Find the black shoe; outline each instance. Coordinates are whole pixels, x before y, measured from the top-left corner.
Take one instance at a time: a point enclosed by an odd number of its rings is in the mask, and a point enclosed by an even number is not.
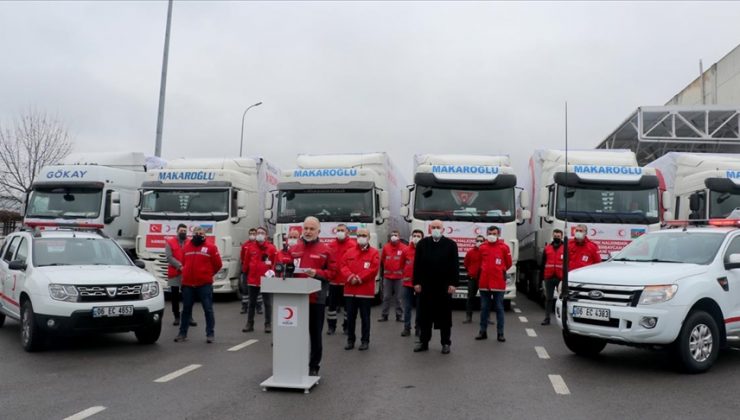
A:
[[[420,337],[420,331],[417,327],[417,329],[415,329],[415,335],[416,337]]]
[[[180,324],[180,318],[178,315],[174,320],[172,325],[175,326],[179,326]]]
[[[404,329],[401,334],[402,337],[406,337],[410,336],[410,329]]]
[[[382,317],[378,319],[378,322],[387,322],[388,320],[388,316],[380,316]]]
[[[187,337],[186,336],[178,335],[174,340],[174,342],[179,343],[181,343],[187,341]]]
[[[475,338],[475,340],[485,340],[489,337],[487,337],[487,332],[479,332],[479,333]]]
[[[352,350],[354,348],[355,344],[354,342],[348,341],[344,348],[346,350]]]
[[[550,325],[550,318],[546,318],[542,321],[541,325],[545,326]]]
[[[198,325],[196,321],[195,323],[195,321],[191,319],[189,323],[190,326],[193,327],[197,327]]]
[[[309,371],[309,376],[318,376],[319,370],[319,368],[310,368]]]
[[[442,348],[441,353],[444,354],[449,354],[450,352],[450,345],[446,344],[447,345],[443,345]]]
[[[206,342],[209,344],[213,343],[215,340],[214,336],[207,336]]]
[[[367,342],[362,342],[358,349],[360,351],[364,351],[369,349],[369,343]]]
[[[242,330],[242,332],[248,333],[246,332],[252,332],[254,331],[254,327],[252,323],[247,323],[245,327]]]
[[[327,329],[327,335],[331,336],[336,334],[336,329],[331,327]]]
[[[503,334],[498,334],[497,337],[497,341],[501,342],[505,342],[506,340]]]
[[[403,318],[399,316],[396,317],[396,322],[403,322]]]
[[[424,343],[417,343],[413,350],[415,352],[419,352],[428,351],[429,349],[428,344]]]
[[[266,324],[265,326],[265,330],[264,330],[266,334],[271,334],[272,330],[271,324]]]
[[[464,324],[468,324],[472,323],[472,315],[467,315],[465,319],[462,323]]]

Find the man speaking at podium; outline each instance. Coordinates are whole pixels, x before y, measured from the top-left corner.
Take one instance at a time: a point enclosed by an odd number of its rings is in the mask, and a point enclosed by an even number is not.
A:
[[[319,241],[320,223],[317,218],[310,216],[305,219],[303,225],[302,238],[288,250],[295,264],[295,277],[309,277],[323,282],[321,291],[311,294],[309,298],[309,325],[310,345],[309,376],[318,376],[322,354],[322,334],[326,299],[329,287],[331,260],[331,251],[329,246]]]

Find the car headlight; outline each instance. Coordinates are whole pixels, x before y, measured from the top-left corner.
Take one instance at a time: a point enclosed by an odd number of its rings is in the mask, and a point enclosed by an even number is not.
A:
[[[159,295],[160,290],[159,286],[157,282],[150,282],[142,285],[141,292],[141,300],[145,300],[153,298]]]
[[[228,274],[228,268],[223,268],[215,275],[215,279],[218,280],[223,280],[227,278]]]
[[[78,300],[79,294],[75,286],[71,285],[57,284],[49,284],[49,292],[52,299],[60,301],[75,302]]]
[[[655,286],[648,286],[643,289],[639,302],[639,304],[647,305],[652,304],[660,303],[668,301],[674,297],[677,291],[678,287],[677,285],[657,285]]]

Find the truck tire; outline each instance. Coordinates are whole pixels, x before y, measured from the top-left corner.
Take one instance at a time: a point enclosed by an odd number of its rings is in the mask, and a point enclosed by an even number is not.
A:
[[[45,338],[44,333],[41,328],[37,325],[37,321],[33,309],[32,305],[30,300],[25,300],[21,309],[21,326],[20,330],[21,338],[21,343],[24,349],[28,352],[34,352],[42,349]]]
[[[147,327],[141,328],[135,331],[135,335],[139,343],[140,344],[147,345],[152,344],[156,342],[160,336],[161,332],[161,321]]]
[[[591,337],[587,337],[569,333],[563,332],[563,338],[567,348],[577,355],[585,357],[595,357],[604,349],[607,344],[605,340]]]
[[[687,373],[703,373],[710,369],[717,359],[719,351],[720,341],[719,329],[715,320],[711,315],[706,312],[698,310],[690,312],[683,324],[678,336],[673,344],[672,349],[680,367]]]

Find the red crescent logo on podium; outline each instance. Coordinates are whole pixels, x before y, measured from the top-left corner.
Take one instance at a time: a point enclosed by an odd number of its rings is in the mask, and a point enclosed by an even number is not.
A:
[[[294,311],[290,308],[285,308],[286,313],[287,311],[287,316],[284,317],[285,320],[289,320],[293,318],[294,314]]]

